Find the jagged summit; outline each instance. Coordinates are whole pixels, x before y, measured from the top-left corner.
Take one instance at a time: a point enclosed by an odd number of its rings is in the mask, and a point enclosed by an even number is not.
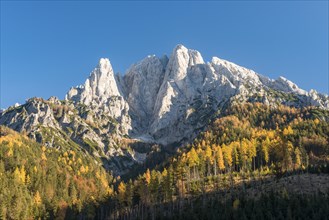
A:
[[[102,58],[99,60],[99,64],[98,67],[101,69],[112,69],[112,66],[109,59],[107,58]]]
[[[70,99],[74,101],[78,101],[82,102],[87,105],[94,101],[99,102],[103,102],[107,98],[111,96],[120,96],[121,94],[120,90],[120,86],[118,85],[116,77],[113,71],[113,69],[109,59],[105,58],[101,58],[97,67],[93,70],[88,78],[83,85],[75,88],[71,88],[66,97],[66,99]]]
[[[200,53],[196,50],[186,48],[184,45],[180,44],[178,44],[174,49],[172,53],[171,58],[173,59],[177,58],[182,60],[183,59],[188,60],[189,62],[188,64],[190,65],[203,64],[204,62],[202,57]]]
[[[165,79],[169,80],[173,80],[179,83],[179,81],[186,77],[187,71],[186,71],[189,66],[194,66],[200,64],[204,64],[203,58],[199,52],[195,50],[188,49],[182,45],[177,45],[179,46],[176,46],[171,55],[168,63],[168,67],[166,73]]]
[[[217,57],[213,57],[211,61],[206,63],[198,51],[187,48],[179,43],[173,50],[169,58],[165,56],[160,58],[154,55],[148,56],[130,67],[123,77],[115,76],[109,60],[101,58],[99,67],[95,69],[82,87],[71,89],[66,98],[77,103],[92,104],[98,110],[107,112],[121,123],[124,118],[126,129],[122,129],[135,138],[148,136],[150,140],[165,144],[172,143],[193,136],[196,130],[204,126],[216,110],[228,102],[260,101],[274,106],[278,103],[296,106],[307,105],[314,105],[324,108],[328,108],[328,99],[323,95],[313,92],[312,95],[301,89],[297,85],[282,77],[275,80],[270,79],[251,70]],[[287,92],[295,97],[294,101],[285,99]],[[272,90],[277,91],[276,95],[272,95]],[[205,119],[200,122],[200,117]]]

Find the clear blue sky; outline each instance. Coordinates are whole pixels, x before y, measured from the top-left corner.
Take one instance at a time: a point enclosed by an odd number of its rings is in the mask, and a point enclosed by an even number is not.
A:
[[[17,102],[24,103],[27,98],[36,96],[46,98],[55,95],[62,99],[70,87],[82,84],[101,57],[109,57],[115,72],[124,72],[132,64],[151,54],[161,55],[170,53],[175,46],[180,43],[190,48],[199,50],[207,62],[214,56],[229,60],[272,78],[282,75],[296,83],[302,88],[308,90],[312,88],[328,94],[328,1],[250,2],[139,2],[106,2],[102,1],[60,2],[41,1],[27,2],[1,2],[1,107],[5,108]]]

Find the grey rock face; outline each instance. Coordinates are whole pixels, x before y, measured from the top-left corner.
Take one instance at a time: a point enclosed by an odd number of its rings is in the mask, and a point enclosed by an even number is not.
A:
[[[119,131],[124,134],[128,133],[128,130],[131,130],[131,123],[130,118],[128,114],[129,110],[129,106],[125,100],[123,96],[122,89],[120,82],[119,76],[115,76],[110,61],[102,58],[99,63],[97,67],[93,70],[89,77],[86,81],[84,85],[79,86],[75,88],[71,88],[64,99],[70,100],[76,103],[83,104],[90,107],[98,113],[104,113],[113,118],[120,121]]]
[[[41,102],[37,99],[33,99],[24,106],[19,106],[15,107],[10,111],[4,111],[0,116],[0,124],[5,125],[15,130],[20,132],[25,131],[30,131],[35,129],[37,125],[42,124],[47,127],[54,128],[58,128],[59,126],[54,117],[53,112],[48,104]]]
[[[150,123],[150,120],[153,116],[155,102],[161,85],[163,81],[165,70],[167,62],[165,57],[161,60],[155,56],[149,56],[140,62],[132,66],[127,72],[124,77],[124,81],[126,89],[127,99],[131,112],[131,116],[134,123],[133,127],[135,130],[132,131],[136,134],[146,131]]]
[[[99,63],[97,67],[93,70],[89,77],[86,81],[85,84],[76,88],[72,88],[67,95],[67,99],[70,99],[74,101],[80,101],[87,105],[95,103],[99,103],[106,102],[109,96],[121,96],[121,93],[119,92],[119,88],[117,84],[110,61],[102,58]]]

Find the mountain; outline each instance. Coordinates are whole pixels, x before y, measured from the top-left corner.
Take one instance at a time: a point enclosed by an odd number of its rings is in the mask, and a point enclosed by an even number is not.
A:
[[[91,74],[84,85],[73,88],[67,93],[66,100],[72,101],[76,104],[81,103],[88,105],[97,112],[104,112],[119,121],[122,133],[134,138],[166,145],[183,140],[188,140],[195,135],[195,131],[205,126],[218,109],[224,107],[227,102],[259,101],[275,106],[282,103],[288,105],[297,107],[311,105],[329,109],[329,97],[313,91],[307,92],[301,89],[295,84],[283,77],[273,80],[230,62],[214,57],[211,62],[205,63],[200,53],[195,50],[188,49],[179,44],[173,51],[169,59],[165,56],[161,58],[154,56],[149,56],[131,67],[123,76],[114,74],[109,60],[101,59],[99,65]]]
[[[26,133],[39,142],[51,147],[80,147],[92,155],[109,170],[120,175],[127,173],[133,165],[141,165],[150,159],[157,156],[157,152],[166,151],[182,143],[190,141],[198,135],[213,119],[230,106],[247,102],[260,102],[275,108],[281,104],[296,107],[316,106],[322,109],[329,109],[329,99],[327,95],[318,93],[314,90],[307,92],[301,89],[297,85],[283,77],[274,80],[253,71],[217,57],[213,57],[211,62],[205,62],[200,53],[196,50],[188,49],[182,45],[177,45],[168,59],[167,55],[162,57],[149,56],[131,66],[124,75],[115,74],[109,60],[102,58],[83,85],[78,86],[69,90],[64,100],[60,101],[55,97],[45,100],[38,98],[31,98],[25,104],[11,107],[0,113],[0,124],[7,126],[17,131]]]
[[[101,59],[84,84],[70,89],[63,100],[53,97],[46,100],[34,97],[27,100],[25,104],[16,104],[0,112],[0,219],[257,219],[325,219],[329,214],[329,174],[329,97],[314,90],[307,92],[282,76],[274,80],[248,69],[215,57],[209,62],[205,62],[199,52],[178,45],[169,57],[149,56],[131,66],[124,75],[114,73],[112,65],[108,59]]]

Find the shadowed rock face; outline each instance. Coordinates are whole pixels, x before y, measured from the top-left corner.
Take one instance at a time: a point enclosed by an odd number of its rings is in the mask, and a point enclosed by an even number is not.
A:
[[[183,45],[178,45],[173,51],[169,59],[165,56],[161,58],[150,56],[131,66],[123,77],[114,74],[109,59],[101,59],[99,64],[83,85],[71,89],[66,96],[66,100],[71,100],[75,103],[81,103],[89,106],[97,112],[105,113],[114,118],[120,123],[120,131],[124,134],[128,134],[132,137],[139,138],[145,141],[152,141],[166,145],[193,137],[199,129],[205,126],[217,110],[222,107],[228,102],[234,104],[234,102],[259,101],[275,106],[277,102],[294,106],[301,106],[314,105],[323,108],[329,108],[328,96],[319,94],[315,91],[306,92],[290,81],[282,77],[273,80],[242,67],[228,61],[213,57],[211,62],[205,63],[201,55],[198,51],[185,48]],[[289,101],[283,93],[288,93],[295,98]],[[275,96],[271,91],[276,91]],[[257,100],[252,97],[258,96]]]

